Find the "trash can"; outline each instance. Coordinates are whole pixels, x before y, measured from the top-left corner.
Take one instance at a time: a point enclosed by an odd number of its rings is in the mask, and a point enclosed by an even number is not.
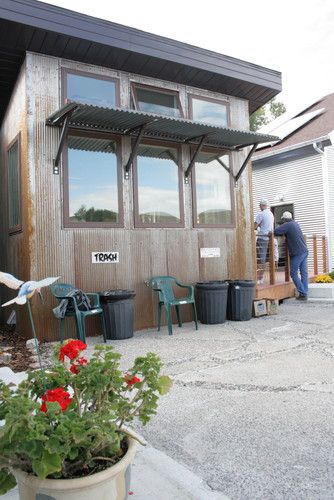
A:
[[[134,302],[135,292],[132,290],[109,290],[99,293],[104,316],[106,331],[106,335],[107,339],[116,340],[126,339],[132,337],[133,337],[134,325]]]
[[[255,282],[250,280],[236,280],[234,281],[230,280],[229,283],[228,294],[227,315],[227,319],[235,321],[246,321],[252,319],[252,312],[254,292]]]
[[[215,324],[224,323],[226,320],[226,312],[228,292],[229,284],[224,281],[209,281],[207,282],[198,282],[196,285],[196,304],[200,322],[204,324]]]

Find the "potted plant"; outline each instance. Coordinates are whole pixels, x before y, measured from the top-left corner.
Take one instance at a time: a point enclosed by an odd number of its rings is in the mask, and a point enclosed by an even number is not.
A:
[[[4,418],[4,424],[0,429],[0,494],[5,493],[17,483],[21,500],[34,500],[39,497],[57,500],[112,499],[126,499],[129,486],[129,466],[134,458],[137,435],[126,426],[138,418],[145,425],[156,412],[158,398],[169,390],[171,383],[169,377],[160,375],[161,361],[153,352],[136,358],[132,368],[125,372],[120,369],[120,356],[111,346],[97,345],[89,361],[81,355],[87,346],[79,340],[71,340],[55,349],[56,362],[52,368],[30,372],[27,379],[14,389],[0,382],[0,420]]]

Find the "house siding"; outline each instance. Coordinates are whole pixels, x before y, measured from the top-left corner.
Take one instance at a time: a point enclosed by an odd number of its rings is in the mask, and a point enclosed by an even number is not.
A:
[[[330,269],[334,269],[334,146],[330,146],[325,148],[324,160],[325,160],[327,166],[328,184],[328,227],[329,243],[330,265]]]
[[[28,143],[27,150],[34,210],[31,214],[30,276],[34,279],[50,276],[61,276],[60,281],[74,284],[87,291],[98,291],[113,288],[130,288],[136,291],[135,310],[135,329],[155,326],[156,297],[144,282],[154,275],[176,275],[181,281],[193,283],[199,280],[238,278],[252,279],[254,275],[254,261],[253,257],[254,237],[252,229],[251,171],[249,165],[232,193],[235,200],[235,227],[227,229],[221,228],[214,229],[192,228],[192,214],[191,183],[183,185],[185,217],[185,228],[180,229],[148,228],[135,228],[133,214],[133,190],[132,179],[122,182],[123,190],[124,228],[64,228],[62,216],[63,199],[62,168],[60,175],[53,175],[53,160],[57,150],[59,131],[45,126],[46,118],[61,106],[61,68],[65,67],[110,76],[116,76],[120,79],[121,105],[129,108],[129,84],[134,80],[150,85],[165,86],[179,91],[184,110],[189,110],[186,105],[187,93],[193,90],[189,87],[108,69],[40,55],[28,53],[26,57],[27,79]],[[34,299],[33,304],[37,328],[41,339],[53,340],[58,338],[58,323],[50,311],[56,303],[46,291],[46,302],[43,307]],[[230,96],[202,91],[204,96],[228,98],[230,105],[230,127],[247,130],[248,126],[248,110],[247,101]],[[91,251],[108,250],[119,251],[121,263],[110,265],[95,265],[91,263]],[[199,259],[201,247],[220,247],[222,257],[213,259]],[[232,161],[234,172],[238,171],[246,155],[247,151],[233,154]],[[122,138],[122,164],[127,161],[130,151],[130,142],[128,138]],[[182,169],[185,170],[190,160],[189,148],[182,145]],[[98,329],[93,317],[88,333]],[[184,320],[191,319],[190,309],[185,311]],[[201,92],[196,88],[197,95]]]
[[[260,198],[267,198],[271,206],[281,204],[294,204],[294,216],[296,220],[300,225],[304,234],[310,236],[313,234],[322,235],[326,235],[326,226],[325,207],[323,183],[322,156],[317,153],[293,161],[289,161],[280,163],[270,164],[268,159],[268,166],[265,166],[265,160],[261,159],[261,166],[257,166],[257,162],[253,160],[253,190],[254,214],[257,212]],[[319,239],[318,246],[318,254],[319,270],[322,270],[322,263],[321,242]],[[310,253],[309,266],[312,272],[311,265],[313,254],[311,239],[309,239],[308,244]],[[279,199],[283,195],[284,201],[280,203]]]

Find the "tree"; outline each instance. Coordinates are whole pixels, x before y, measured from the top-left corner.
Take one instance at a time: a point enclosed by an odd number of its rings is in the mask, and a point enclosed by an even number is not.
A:
[[[266,105],[261,107],[253,113],[250,117],[250,131],[256,131],[263,126],[269,123],[280,116],[286,112],[286,108],[283,102],[277,101],[273,97]]]

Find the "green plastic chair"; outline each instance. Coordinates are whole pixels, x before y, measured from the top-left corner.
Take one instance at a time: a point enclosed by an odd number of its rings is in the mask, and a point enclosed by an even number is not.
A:
[[[157,276],[151,278],[148,284],[151,288],[159,293],[158,312],[158,331],[160,331],[161,317],[161,310],[163,305],[165,308],[169,335],[172,335],[172,319],[171,308],[175,306],[179,328],[182,325],[179,305],[192,304],[194,322],[196,326],[196,330],[198,330],[197,315],[196,307],[194,297],[194,287],[191,285],[187,285],[179,282],[175,277],[169,276]],[[181,298],[175,298],[173,287],[172,285],[187,289],[189,291],[188,296]]]
[[[64,318],[60,318],[60,334],[61,344],[64,340],[64,322],[66,317],[75,317],[77,332],[77,338],[86,343],[86,337],[85,320],[87,316],[97,315],[101,315],[102,330],[104,341],[106,343],[106,333],[103,312],[100,303],[100,296],[96,293],[85,293],[90,300],[91,308],[88,310],[79,310],[75,297],[67,295],[76,288],[72,285],[63,283],[56,283],[51,285],[50,286],[51,292],[59,302],[64,299],[72,301],[74,307],[74,311],[66,311]]]

